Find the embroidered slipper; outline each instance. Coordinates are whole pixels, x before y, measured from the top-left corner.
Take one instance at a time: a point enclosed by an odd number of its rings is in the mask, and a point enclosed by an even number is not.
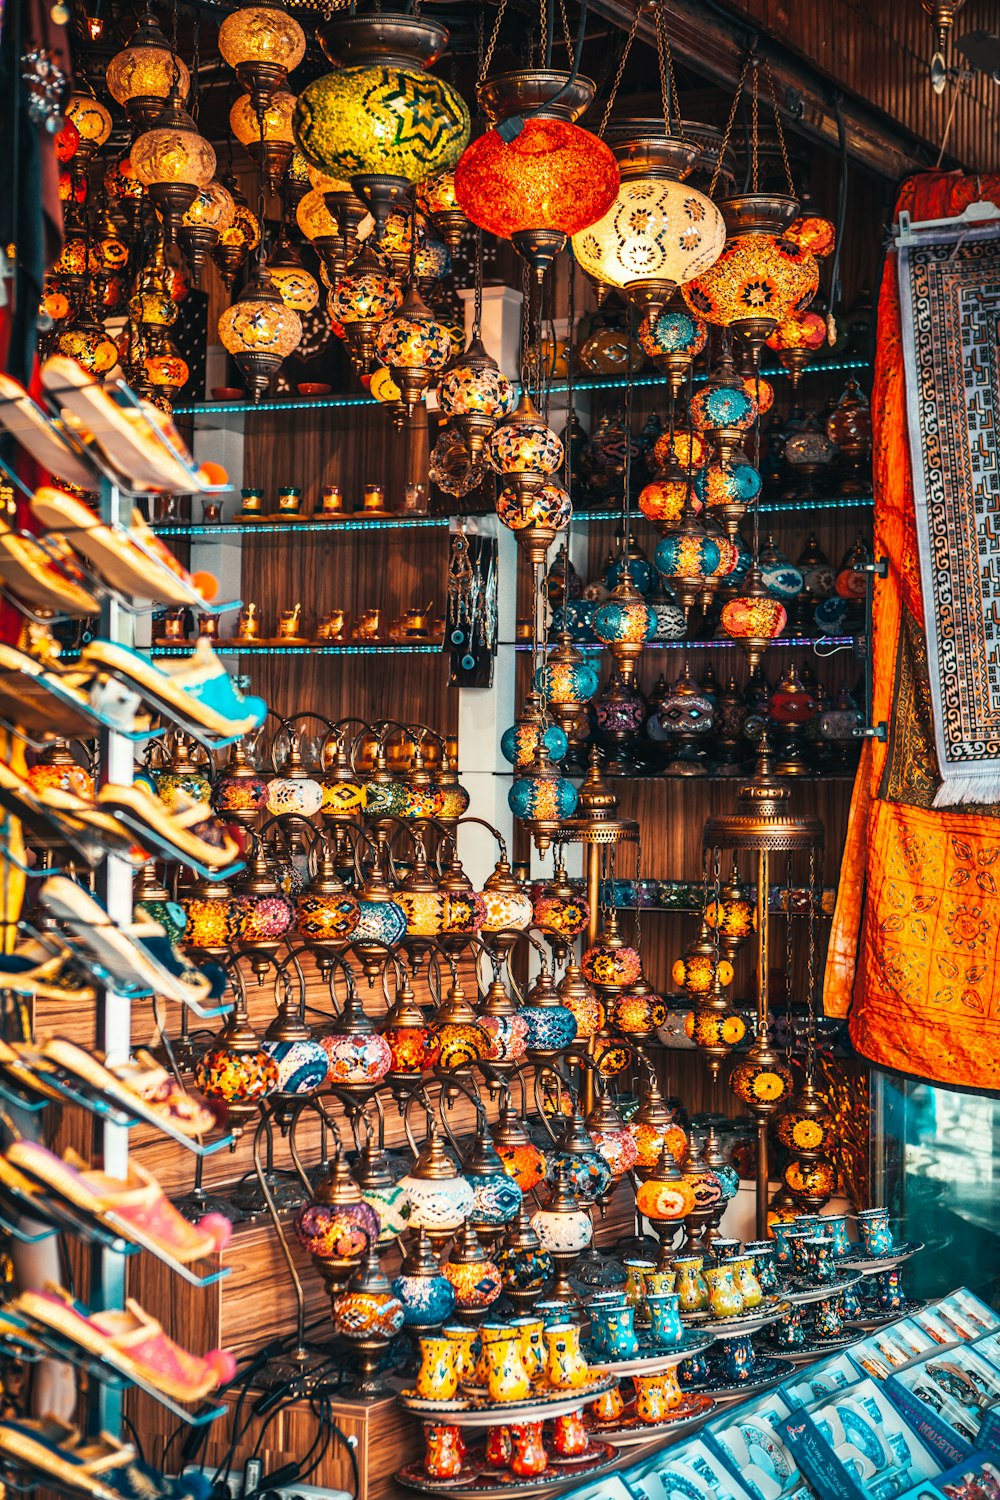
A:
[[[63,876],[50,876],[38,892],[41,905],[69,929],[76,945],[84,950],[101,975],[107,974],[116,986],[130,993],[155,993],[189,1006],[202,1016],[206,1014],[200,1007],[201,1002],[212,995],[218,976],[195,968],[176,953],[161,926],[154,922],[121,926],[112,922],[105,908],[77,883]]]
[[[166,1261],[185,1265],[224,1249],[231,1235],[231,1224],[219,1214],[208,1214],[196,1226],[183,1218],[165,1196],[155,1178],[137,1162],[129,1162],[127,1178],[121,1179],[89,1166],[70,1150],[63,1159],[35,1141],[12,1141],[7,1152],[7,1162],[50,1195],[56,1195],[97,1222]]]
[[[35,996],[72,1005],[79,1003],[92,1003],[96,998],[96,988],[78,975],[73,965],[74,954],[66,947],[56,954],[33,939],[10,954],[0,953],[0,989],[28,997]]]
[[[38,1100],[61,1102],[63,1096],[45,1081],[44,1072],[27,1061],[7,1042],[0,1038],[0,1073],[23,1099],[32,1099],[36,1101],[31,1107],[39,1108]]]
[[[81,427],[97,445],[110,467],[125,480],[133,492],[166,490],[187,493],[215,488],[202,477],[173,424],[147,403],[120,404],[76,362],[64,356],[53,355],[42,365],[42,383],[71,426]]]
[[[44,1488],[50,1486],[95,1500],[120,1500],[120,1493],[112,1482],[104,1482],[102,1478],[128,1466],[134,1458],[134,1449],[120,1444],[107,1435],[82,1441],[75,1429],[50,1417],[37,1420],[0,1421],[0,1463],[13,1469],[16,1474],[26,1473]]]
[[[39,407],[18,382],[8,375],[0,373],[0,425],[16,439],[23,449],[45,469],[65,481],[87,490],[94,489],[97,477],[91,467],[79,456],[51,418]]]
[[[83,502],[52,487],[40,487],[30,503],[31,513],[64,545],[68,543],[87,560],[100,577],[113,589],[129,598],[140,598],[159,603],[206,608],[209,602],[197,587],[193,579],[135,512],[131,528],[108,526]],[[0,554],[0,572],[4,565]]]
[[[134,831],[124,826],[121,821],[87,799],[57,787],[36,788],[0,759],[0,804],[28,827],[43,836],[55,836],[68,844],[89,863],[96,864],[107,854],[115,854],[136,868],[148,862],[149,855],[139,844]]]
[[[20,1043],[13,1054],[24,1062],[36,1056],[97,1092],[104,1099],[149,1124],[163,1129],[173,1137],[194,1138],[208,1133],[218,1125],[216,1115],[199,1096],[188,1093],[166,1069],[147,1051],[141,1050],[129,1061],[110,1068],[83,1048],[61,1037],[48,1037],[40,1044]],[[0,1049],[0,1066],[4,1060]]]
[[[242,867],[238,845],[203,802],[197,802],[182,791],[175,792],[169,809],[158,797],[152,795],[140,784],[125,785],[107,784],[98,792],[98,803],[113,810],[122,823],[131,828],[139,840],[148,840],[165,857],[189,863],[205,876],[225,870],[226,878]]]
[[[155,663],[130,648],[101,640],[93,641],[83,648],[80,665],[110,673],[139,695],[151,706],[187,726],[199,737],[210,736],[223,746],[259,727],[267,716],[267,705],[262,698],[244,696],[215,653],[207,637],[200,637],[193,653],[185,659]]]
[[[129,734],[147,731],[149,717],[136,718],[135,710],[139,703],[136,695],[120,696],[116,718],[112,724],[106,712],[96,710],[84,688],[89,676],[68,671],[0,641],[0,714],[11,724],[25,730],[65,738],[91,738],[98,727],[116,727]]]
[[[14,530],[0,517],[0,578],[18,598],[33,609],[45,609],[64,616],[83,617],[97,615],[100,607],[99,601],[86,587],[72,551],[60,537],[48,536],[44,546],[31,536]]]
[[[172,1341],[158,1324],[132,1299],[126,1299],[125,1311],[100,1311],[91,1313],[61,1288],[51,1287],[41,1292],[28,1290],[8,1304],[9,1310],[59,1335],[103,1361],[122,1374],[179,1402],[199,1402],[234,1377],[237,1364],[233,1356],[219,1349],[210,1350],[204,1358],[193,1355]]]

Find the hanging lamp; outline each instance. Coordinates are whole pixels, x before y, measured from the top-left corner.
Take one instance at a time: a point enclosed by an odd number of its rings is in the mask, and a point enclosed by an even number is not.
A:
[[[306,38],[302,28],[294,18],[275,4],[264,3],[242,8],[226,16],[219,27],[218,42],[219,52],[248,92],[254,111],[263,112],[276,93],[286,85],[289,73],[303,60],[306,48]]]
[[[182,104],[176,79],[160,111],[150,126],[133,144],[130,158],[136,176],[145,188],[162,217],[168,242],[173,244],[183,215],[193,202],[199,190],[212,180],[216,169],[216,157],[212,146],[199,134],[194,122]]]
[[[186,101],[190,88],[189,71],[181,58],[172,50],[148,4],[126,47],[111,59],[106,68],[106,81],[110,95],[124,108],[132,125],[147,129],[155,120],[175,83],[180,98]]]

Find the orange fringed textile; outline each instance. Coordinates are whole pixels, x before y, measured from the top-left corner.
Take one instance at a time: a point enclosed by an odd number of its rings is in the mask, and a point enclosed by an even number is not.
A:
[[[937,765],[917,727],[921,711],[920,672],[924,669],[923,615],[908,436],[896,258],[886,260],[878,311],[878,343],[872,404],[874,434],[875,556],[889,558],[889,578],[876,584],[873,639],[874,695],[873,720],[890,722],[889,744],[867,743],[856,779],[825,978],[824,1007],[828,1015],[849,1016],[852,1041],[863,1055],[880,1065],[963,1088],[1000,1088],[1000,821],[995,814],[958,813],[928,807]],[[895,211],[908,210],[915,221],[956,216],[977,197],[1000,205],[1000,178],[930,172],[907,181],[901,189]]]

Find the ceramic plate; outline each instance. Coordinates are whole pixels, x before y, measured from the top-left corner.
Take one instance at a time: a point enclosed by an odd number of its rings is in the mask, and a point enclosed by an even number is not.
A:
[[[780,1318],[789,1310],[790,1303],[784,1298],[771,1298],[765,1303],[749,1312],[722,1319],[710,1319],[698,1324],[696,1330],[700,1334],[711,1335],[712,1339],[744,1336],[754,1333]]]
[[[606,1442],[593,1443],[596,1453],[592,1456],[575,1462],[568,1460],[555,1467],[550,1465],[543,1475],[520,1479],[508,1470],[487,1469],[481,1466],[483,1450],[478,1448],[470,1453],[463,1473],[451,1480],[435,1480],[427,1478],[422,1463],[417,1462],[406,1466],[394,1475],[398,1484],[421,1492],[452,1495],[458,1500],[472,1500],[483,1495],[521,1497],[549,1493],[574,1486],[585,1479],[595,1477],[616,1467],[619,1461],[617,1450]]]
[[[833,1281],[822,1285],[810,1284],[806,1278],[791,1278],[789,1286],[783,1295],[794,1306],[803,1306],[819,1300],[836,1297],[857,1284],[861,1279],[861,1272],[840,1275]]]
[[[468,1410],[472,1404],[469,1397],[457,1397],[446,1400],[419,1397],[413,1389],[405,1389],[399,1393],[399,1398],[406,1408],[417,1415],[435,1416],[451,1414]]]
[[[665,1421],[655,1424],[646,1423],[636,1416],[630,1406],[622,1416],[607,1424],[588,1419],[588,1424],[595,1435],[619,1447],[638,1445],[655,1441],[664,1436],[676,1437],[707,1419],[715,1410],[716,1402],[705,1393],[686,1394],[682,1402]]]
[[[667,1370],[688,1358],[699,1354],[711,1346],[715,1338],[688,1333],[680,1343],[672,1348],[642,1346],[636,1355],[626,1359],[616,1360],[600,1354],[591,1348],[583,1348],[585,1358],[592,1367],[610,1370],[617,1378],[636,1373],[657,1374]]]
[[[592,1380],[586,1385],[567,1391],[545,1387],[527,1400],[518,1402],[490,1403],[487,1397],[466,1399],[464,1405],[432,1402],[422,1398],[409,1398],[405,1392],[399,1398],[402,1405],[416,1415],[427,1417],[446,1414],[451,1424],[461,1427],[481,1427],[503,1423],[525,1423],[553,1418],[577,1409],[613,1386],[616,1378],[610,1374],[594,1372]]]
[[[774,1354],[792,1364],[804,1363],[847,1348],[856,1343],[862,1335],[860,1329],[855,1327],[840,1335],[827,1339],[809,1339],[803,1344],[795,1348],[790,1348],[775,1346]]]
[[[912,1300],[906,1299],[901,1308],[891,1312],[879,1312],[864,1310],[861,1317],[844,1321],[849,1328],[863,1332],[874,1331],[918,1312],[928,1305],[927,1300]]]
[[[734,1385],[728,1376],[721,1374],[711,1377],[697,1387],[698,1394],[707,1394],[719,1401],[745,1398],[765,1391],[788,1376],[791,1366],[785,1359],[769,1356],[757,1357],[753,1371],[753,1378],[749,1381]]]
[[[839,1258],[838,1265],[845,1269],[867,1274],[890,1270],[903,1263],[924,1248],[923,1242],[905,1242],[885,1254],[878,1256],[867,1256],[862,1253],[851,1253]]]

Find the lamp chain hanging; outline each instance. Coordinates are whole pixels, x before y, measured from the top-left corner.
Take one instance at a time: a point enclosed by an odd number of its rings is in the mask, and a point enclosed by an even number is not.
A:
[[[500,0],[493,29],[484,54],[481,59],[477,81],[477,91],[484,84],[489,73],[495,48],[504,16],[507,0]]]
[[[568,66],[572,69],[574,65],[574,49],[568,16],[566,0],[559,0],[560,11],[564,38],[567,54]]]
[[[758,57],[754,56],[752,66],[751,91],[751,192],[755,194],[759,191],[759,74],[760,62]]]
[[[795,188],[791,169],[786,140],[780,116],[773,76],[768,61],[764,59],[763,66],[771,101],[773,112],[777,137],[781,153],[784,171],[789,192],[791,196],[795,197]]]
[[[574,403],[575,313],[576,276],[577,268],[576,257],[570,254],[567,293],[567,374],[566,387],[567,395],[566,422],[564,430],[564,486],[572,501],[572,422]],[[573,518],[572,504],[564,540],[563,615],[563,628],[568,630],[568,618],[570,570],[570,541]]]
[[[637,3],[636,8],[632,21],[619,61],[615,76],[610,90],[603,117],[597,133],[600,138],[604,137],[622,80],[632,46],[638,27],[642,6]]]
[[[747,74],[753,60],[753,53],[748,53],[745,59],[740,73],[713,173],[707,196],[714,199],[719,178],[730,141]]]
[[[817,849],[813,846],[809,851],[809,886],[808,943],[808,964],[806,994],[807,1006],[806,1062],[805,1067],[807,1080],[812,1083],[814,1078],[816,1043],[816,984],[817,980],[816,947],[817,896],[822,902],[822,885],[817,886],[818,858]]]
[[[624,407],[625,442],[624,469],[623,522],[625,557],[624,578],[631,579],[628,560],[631,544],[631,490],[632,426],[634,391],[634,309],[630,301],[627,308],[626,325],[627,351],[626,380]]]
[[[481,227],[477,227],[476,231],[474,273],[474,314],[472,332],[472,341],[481,339],[482,329],[483,299],[483,258],[484,254],[483,231]]]
[[[670,136],[673,132],[672,123],[680,129],[679,98],[672,55],[667,28],[665,0],[660,0],[655,12],[655,24],[662,104],[666,134]]]

